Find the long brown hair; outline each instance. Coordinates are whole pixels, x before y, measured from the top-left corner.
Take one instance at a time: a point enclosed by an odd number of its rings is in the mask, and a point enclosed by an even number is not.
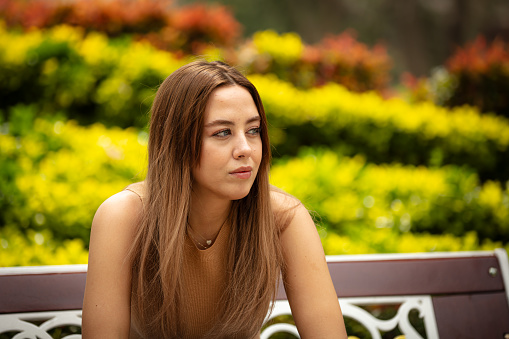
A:
[[[259,331],[271,300],[275,298],[282,265],[282,257],[279,239],[279,232],[271,206],[270,189],[268,176],[271,156],[265,112],[260,97],[254,85],[235,69],[221,62],[196,61],[182,67],[173,73],[161,84],[152,106],[148,152],[149,156],[143,218],[131,250],[132,274],[132,308],[145,337],[179,337],[181,332],[179,321],[179,306],[183,305],[181,272],[184,261],[184,246],[187,219],[189,214],[192,185],[191,169],[199,163],[205,109],[211,93],[220,86],[242,86],[250,92],[261,118],[262,160],[255,180],[249,194],[242,199],[233,201],[229,217],[231,228],[227,268],[227,285],[221,300],[223,308],[218,321],[206,337],[213,338],[223,338],[246,337]]]

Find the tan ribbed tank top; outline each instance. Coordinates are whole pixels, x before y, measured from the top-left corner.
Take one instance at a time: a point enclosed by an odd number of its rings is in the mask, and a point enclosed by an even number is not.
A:
[[[199,250],[190,238],[186,236],[184,254],[185,261],[182,274],[183,279],[184,293],[183,300],[186,300],[186,304],[182,305],[181,314],[184,333],[184,338],[203,338],[207,332],[211,329],[217,320],[219,313],[221,296],[226,286],[226,273],[228,239],[230,234],[230,226],[227,222],[221,229],[213,245],[205,250]],[[144,190],[144,182],[129,185],[126,189],[136,193],[143,202]]]

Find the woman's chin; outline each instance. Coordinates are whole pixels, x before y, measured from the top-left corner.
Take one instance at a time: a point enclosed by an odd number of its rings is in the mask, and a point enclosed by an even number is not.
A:
[[[230,200],[234,201],[243,199],[244,198],[250,193],[248,192],[245,194],[237,194],[231,197]]]
[[[230,200],[234,201],[236,200],[240,200],[244,198],[250,193],[250,189],[243,189],[245,190],[240,190],[232,193],[230,196]]]

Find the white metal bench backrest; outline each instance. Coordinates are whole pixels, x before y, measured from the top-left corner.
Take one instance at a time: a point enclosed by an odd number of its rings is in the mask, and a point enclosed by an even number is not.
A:
[[[419,296],[417,297],[391,297],[369,298],[347,298],[339,300],[344,316],[357,320],[368,330],[373,339],[381,339],[381,331],[386,332],[399,327],[400,331],[409,339],[416,338],[423,338],[408,321],[410,311],[414,309],[419,311],[420,316],[425,320],[427,338],[438,338],[438,334],[430,296]],[[48,332],[60,327],[73,326],[77,328],[81,327],[81,310],[41,312],[0,315],[0,332],[19,332],[12,338],[33,339],[53,339]],[[380,320],[358,306],[369,304],[381,305],[386,304],[401,304],[395,317],[387,320]],[[265,328],[261,334],[261,339],[268,339],[272,334],[283,332],[292,334],[296,337],[300,338],[295,325],[286,323],[276,323]],[[288,301],[275,301],[273,312],[267,317],[267,321],[282,315],[292,315]],[[73,334],[62,337],[69,339],[82,338],[79,334]]]

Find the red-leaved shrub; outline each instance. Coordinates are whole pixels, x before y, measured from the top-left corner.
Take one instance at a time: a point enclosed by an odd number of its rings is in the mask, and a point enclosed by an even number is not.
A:
[[[5,22],[9,27],[18,26],[25,28],[33,28],[31,27],[39,28],[51,26],[55,24],[55,20],[59,11],[56,10],[56,6],[52,2],[43,0],[18,1],[12,0],[0,0],[0,15]]]
[[[232,47],[239,37],[241,32],[241,26],[226,7],[217,5],[208,6],[201,4],[195,4],[174,9],[169,16],[168,20],[169,24],[159,32],[149,34],[143,37],[159,48],[174,51],[180,51],[186,54],[201,54],[208,46],[221,47]]]
[[[127,33],[144,33],[150,31],[158,30],[166,25],[167,10],[160,2],[149,0],[140,1],[114,0],[105,1],[97,0],[79,0],[70,2],[35,0],[0,0],[0,14],[9,27],[20,27],[24,29],[50,27],[57,24],[69,24],[81,26],[88,30],[100,31],[112,36]]]
[[[111,36],[133,33],[145,33],[159,30],[166,25],[167,16],[165,7],[159,2],[150,0],[140,1],[114,0],[105,1],[101,0],[80,0],[73,3],[65,22],[74,25],[84,27],[88,30],[99,31],[103,32]]]
[[[371,48],[357,40],[353,31],[346,31],[338,35],[329,35],[317,44],[309,45],[302,43],[302,50],[297,52],[298,48],[290,52],[291,57],[285,56],[285,46],[276,51],[279,38],[285,39],[284,35],[279,37],[271,33],[263,42],[271,46],[268,51],[259,52],[252,42],[248,42],[240,48],[240,52],[232,56],[232,63],[239,64],[250,73],[273,73],[283,80],[288,81],[301,88],[309,88],[318,87],[330,82],[336,82],[355,92],[376,91],[386,95],[390,79],[391,60],[382,44],[377,45]]]
[[[300,67],[311,67],[315,72],[316,76],[313,86],[321,85],[327,82],[331,81],[339,83],[353,91],[360,92],[371,90],[381,90],[385,89],[389,81],[389,73],[391,66],[391,62],[384,46],[380,44],[376,45],[371,49],[366,45],[356,40],[354,33],[348,31],[336,36],[326,36],[319,44],[305,47]]]
[[[140,0],[136,1],[128,0],[81,0],[69,1],[27,0],[0,0],[0,16],[6,23],[8,27],[16,27],[24,29],[37,28],[41,29],[60,24],[68,24],[82,27],[88,31],[99,31],[111,36],[130,34],[139,40],[147,40],[157,47],[182,54],[201,53],[206,46],[231,47],[240,35],[241,26],[226,7],[217,5],[209,6],[198,4],[176,8],[170,7],[171,2],[163,2],[155,0]]]
[[[448,70],[452,76],[456,77],[457,85],[453,92],[451,97],[447,100],[446,105],[451,106],[457,106],[467,104],[477,106],[484,112],[492,112],[509,117],[509,45],[501,40],[496,40],[489,44],[486,41],[484,37],[478,37],[475,41],[457,50],[453,56],[448,60],[446,65]]]

